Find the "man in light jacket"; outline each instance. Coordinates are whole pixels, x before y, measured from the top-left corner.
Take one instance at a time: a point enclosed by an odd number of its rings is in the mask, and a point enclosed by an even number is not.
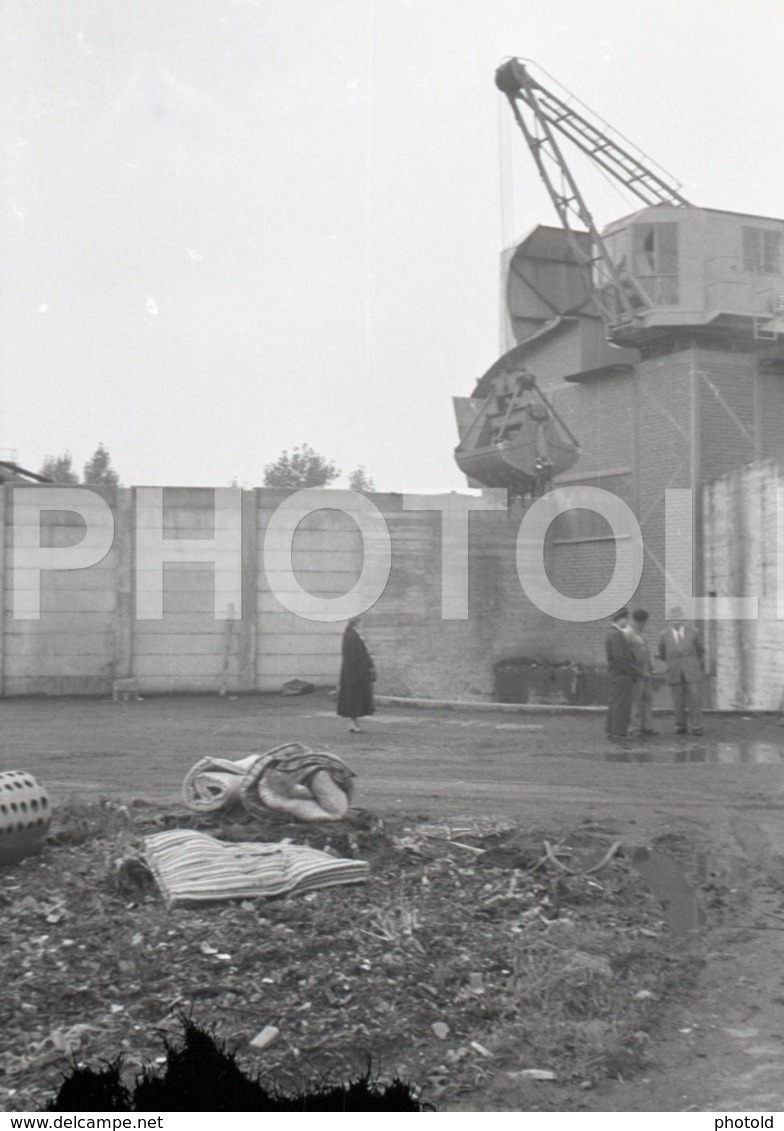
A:
[[[674,606],[668,613],[668,626],[659,638],[658,657],[666,663],[666,680],[671,690],[675,715],[676,733],[687,734],[687,713],[691,734],[703,735],[702,704],[702,690],[705,677],[704,664],[704,646],[701,633],[695,625],[684,621],[683,609]]]

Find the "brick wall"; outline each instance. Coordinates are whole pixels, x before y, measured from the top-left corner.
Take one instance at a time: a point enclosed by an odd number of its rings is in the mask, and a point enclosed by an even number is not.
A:
[[[650,632],[653,636],[664,627],[665,597],[665,493],[668,488],[689,488],[691,484],[693,382],[691,372],[693,360],[689,352],[641,362],[637,369],[635,429],[637,438],[636,471],[636,509],[644,541],[644,561],[642,579],[635,601],[651,612]]]
[[[559,482],[602,486],[621,496],[635,511],[642,531],[645,551],[641,582],[630,603],[651,611],[650,632],[653,637],[664,627],[665,571],[679,565],[688,573],[689,532],[676,532],[665,559],[665,493],[668,488],[690,489],[696,483],[694,524],[695,592],[710,591],[709,582],[702,586],[700,489],[716,478],[760,456],[784,459],[784,376],[758,373],[755,354],[693,348],[639,361],[631,376],[601,376],[576,385],[565,385],[549,390],[555,405],[583,445],[583,454],[569,475]],[[602,520],[575,512],[558,520],[548,541],[548,561],[553,582],[569,595],[582,596],[598,591],[613,571],[614,557],[612,543],[598,540]],[[577,657],[599,659],[596,625],[554,625],[550,639],[555,653],[565,658],[571,648]]]
[[[760,437],[757,458],[784,461],[784,374],[778,373],[760,372],[758,379],[758,424]]]
[[[694,356],[699,415],[699,439],[701,458],[701,482],[707,483],[732,470],[755,459],[759,455],[758,421],[758,395],[756,357],[751,354],[699,350]]]

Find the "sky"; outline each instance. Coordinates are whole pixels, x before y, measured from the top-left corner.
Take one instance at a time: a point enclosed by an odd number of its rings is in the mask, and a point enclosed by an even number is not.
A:
[[[363,464],[379,491],[454,490],[465,485],[451,455],[457,440],[451,397],[466,396],[501,353],[501,249],[539,223],[558,222],[493,74],[511,54],[533,60],[671,173],[694,205],[784,217],[784,149],[780,111],[784,81],[784,2],[778,0],[138,0],[3,0],[0,19],[0,452],[37,471],[46,456],[69,451],[79,471],[101,441],[125,485],[260,486],[266,465],[296,445],[309,444],[347,473]],[[574,158],[573,170],[600,225],[634,210],[589,165]]]

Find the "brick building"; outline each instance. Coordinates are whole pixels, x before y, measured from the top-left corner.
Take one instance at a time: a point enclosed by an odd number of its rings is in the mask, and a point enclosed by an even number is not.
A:
[[[664,495],[666,488],[691,488],[694,502],[694,595],[724,590],[703,568],[702,495],[704,486],[751,461],[784,459],[784,221],[695,208],[659,205],[609,225],[603,236],[616,267],[628,277],[641,307],[632,325],[619,312],[617,325],[606,326],[591,298],[604,281],[579,262],[562,229],[538,227],[503,258],[505,291],[504,356],[479,382],[472,397],[483,398],[501,367],[528,368],[583,448],[579,462],[554,485],[582,484],[601,487],[621,497],[637,515],[644,537],[644,568],[634,603],[649,608],[653,633],[663,625],[665,556]],[[561,515],[550,528],[544,560],[552,583],[567,596],[586,597],[602,590],[612,576],[616,548],[606,520],[586,510]],[[601,661],[601,635],[595,623],[574,624],[548,619],[544,649],[555,660]],[[526,655],[527,625],[520,624],[520,655]],[[538,616],[530,622],[540,634],[543,624]],[[679,547],[670,546],[670,566]],[[678,540],[685,553],[688,539]]]

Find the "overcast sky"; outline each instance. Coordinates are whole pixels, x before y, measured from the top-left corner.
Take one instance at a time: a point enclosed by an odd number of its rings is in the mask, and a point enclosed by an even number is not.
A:
[[[260,485],[265,464],[304,441],[348,472],[363,463],[381,490],[456,488],[464,484],[451,456],[456,437],[450,397],[467,394],[499,355],[501,246],[539,222],[557,222],[506,103],[494,87],[494,69],[508,55],[532,58],[673,174],[693,204],[784,217],[784,150],[781,111],[784,76],[783,0],[126,0],[4,0],[0,7],[2,169],[0,176],[0,446],[35,471],[47,455],[70,451],[79,470],[101,440],[125,484]],[[596,219],[604,224],[632,208],[575,160]]]

